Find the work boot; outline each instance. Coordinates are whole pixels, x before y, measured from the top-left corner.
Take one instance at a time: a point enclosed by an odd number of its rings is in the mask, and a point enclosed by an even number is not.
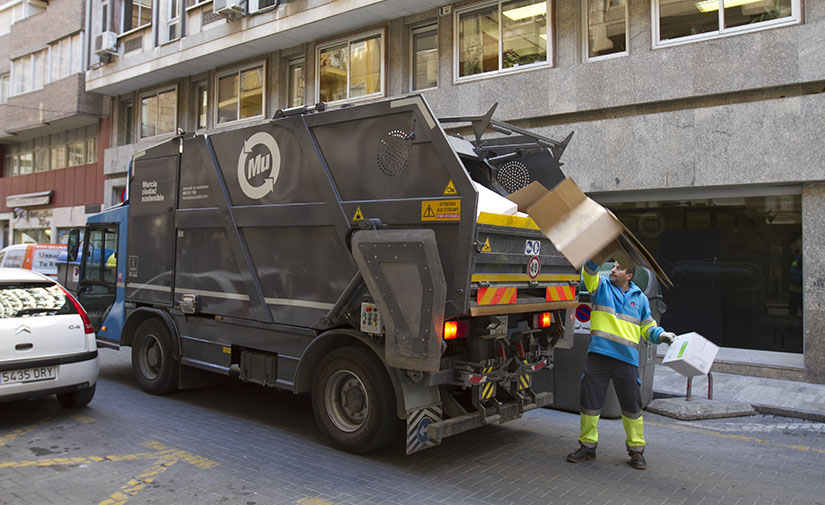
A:
[[[634,468],[640,470],[644,470],[647,468],[646,461],[644,457],[642,452],[634,451],[628,451],[630,458],[629,464]]]
[[[592,460],[596,459],[596,448],[588,448],[580,444],[580,448],[576,451],[571,453],[567,456],[567,461],[573,463],[580,463],[588,460]]]

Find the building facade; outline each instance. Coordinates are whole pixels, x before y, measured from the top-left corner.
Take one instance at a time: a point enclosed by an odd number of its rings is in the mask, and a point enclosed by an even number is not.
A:
[[[251,0],[242,3],[231,0],[87,0],[94,51],[85,89],[111,97],[111,126],[104,156],[104,206],[116,202],[122,193],[131,154],[183,131],[213,132],[267,120],[279,109],[322,101],[332,106],[421,92],[439,117],[481,115],[497,102],[496,118],[559,139],[576,131],[564,156],[564,171],[583,189],[612,210],[646,244],[676,284],[662,294],[668,308],[661,323],[676,332],[698,331],[727,349],[742,350],[740,359],[717,363],[719,370],[825,383],[825,293],[823,285],[825,233],[820,216],[825,209],[825,0],[501,0],[450,2],[442,0]]]
[[[16,243],[58,243],[71,227],[84,224],[86,213],[99,211],[102,201],[102,154],[109,136],[106,103],[103,96],[85,91],[85,69],[87,65],[86,6],[81,0],[56,0],[48,2],[33,0],[11,0],[0,5],[0,51],[9,57],[0,59],[0,146],[2,167],[0,181],[0,246]]]

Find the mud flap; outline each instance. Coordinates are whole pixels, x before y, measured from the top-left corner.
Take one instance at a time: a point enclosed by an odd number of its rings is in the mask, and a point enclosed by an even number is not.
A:
[[[443,413],[440,404],[436,404],[427,407],[411,410],[407,412],[406,451],[407,455],[438,445],[440,441],[431,440],[428,435],[428,427],[433,424],[441,421],[443,417]]]
[[[385,359],[388,366],[403,369],[434,372],[439,370],[446,291],[446,284],[439,256],[434,232],[429,229],[412,230],[366,230],[355,233],[352,240],[352,255],[377,306],[386,331]]]

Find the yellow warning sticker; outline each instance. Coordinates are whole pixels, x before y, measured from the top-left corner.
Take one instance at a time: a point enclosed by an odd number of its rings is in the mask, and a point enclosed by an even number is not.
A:
[[[461,200],[436,200],[434,201],[423,201],[421,205],[421,221],[460,221]]]
[[[363,220],[364,218],[363,214],[360,208],[360,206],[358,206],[352,219],[354,221]]]
[[[452,180],[450,180],[448,184],[443,193],[445,195],[458,195],[457,189],[456,188]]]
[[[487,237],[483,246],[482,247],[481,252],[491,252],[491,248],[489,240],[489,237]]]

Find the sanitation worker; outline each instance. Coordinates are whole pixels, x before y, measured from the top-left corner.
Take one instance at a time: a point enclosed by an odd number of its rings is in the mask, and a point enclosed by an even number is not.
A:
[[[670,344],[675,338],[674,334],[666,331],[652,318],[648,299],[632,281],[635,274],[635,266],[614,264],[609,276],[599,276],[599,264],[590,259],[583,267],[582,278],[591,297],[591,337],[581,381],[580,398],[580,448],[567,456],[567,461],[574,463],[595,459],[598,439],[597,424],[604,404],[609,383],[612,378],[622,411],[622,420],[626,435],[626,446],[630,459],[629,464],[635,469],[646,470],[646,461],[643,455],[645,446],[643,431],[641,387],[638,346],[641,337],[655,344],[663,343]]]

